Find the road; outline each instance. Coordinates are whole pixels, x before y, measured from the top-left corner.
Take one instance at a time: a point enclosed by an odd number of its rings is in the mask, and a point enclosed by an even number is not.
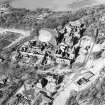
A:
[[[65,87],[61,87],[63,88],[58,92],[60,93],[56,95],[58,96],[56,96],[54,101],[53,104],[54,105],[65,105],[66,102],[70,95],[70,92],[74,90],[74,89],[77,90],[78,90],[78,87],[73,83],[72,78],[73,78],[75,74],[71,74],[70,76],[66,78],[65,82],[66,82],[68,83],[64,83],[63,86]],[[67,82],[67,81],[68,81],[69,82]]]
[[[82,71],[83,70],[73,73],[66,78],[68,79],[64,82],[66,82],[64,85],[64,89],[61,90],[58,95],[55,99],[53,105],[65,105],[66,102],[70,95],[70,92],[74,90],[76,91],[80,91],[90,86],[91,86],[92,82],[93,84],[94,82],[99,76],[100,71],[105,67],[105,58],[100,58],[96,60],[94,60],[91,64],[89,59],[85,67],[85,68],[89,66],[89,67],[91,67],[86,70],[85,71],[85,72],[90,71],[94,74],[94,75],[88,83],[82,85],[81,87],[76,84],[76,80],[78,80],[78,79],[81,75],[82,72],[84,72],[84,70]]]

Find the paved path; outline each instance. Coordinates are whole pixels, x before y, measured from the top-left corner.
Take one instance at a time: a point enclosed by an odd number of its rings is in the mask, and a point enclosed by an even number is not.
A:
[[[70,96],[70,92],[74,90],[76,91],[80,91],[90,86],[92,82],[93,84],[94,82],[99,76],[99,74],[103,67],[104,69],[105,65],[105,58],[99,58],[101,59],[94,60],[90,67],[93,67],[91,68],[87,68],[89,69],[85,71],[88,72],[86,71],[91,71],[94,75],[91,80],[91,81],[85,84],[81,87],[80,87],[75,83],[76,81],[74,80],[78,80],[78,79],[81,75],[82,70],[81,72],[79,71],[75,73],[73,73],[73,74],[68,76],[67,78],[69,78],[65,81],[68,83],[64,84],[64,88],[55,99],[53,105],[65,105],[66,101],[69,97]],[[87,66],[90,61],[88,61],[86,66]]]
[[[11,29],[4,28],[0,28],[0,33],[2,34],[6,32],[11,31],[9,32],[19,33],[25,36],[29,36],[30,35],[30,31],[23,30],[11,28]]]

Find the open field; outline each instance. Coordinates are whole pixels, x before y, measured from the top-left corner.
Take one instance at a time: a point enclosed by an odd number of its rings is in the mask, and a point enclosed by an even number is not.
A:
[[[5,48],[7,49],[7,47],[10,47],[11,45],[14,45],[15,43],[18,43],[22,39],[28,36],[30,36],[30,31],[20,30],[19,29],[6,29],[6,28],[3,29],[3,28],[0,28],[1,31],[0,42],[1,42],[1,45],[0,45],[1,49],[4,49]],[[6,42],[6,41],[8,41]],[[8,43],[7,43],[8,42]],[[4,46],[5,45],[5,46]]]
[[[9,32],[5,33],[7,34],[5,38],[3,38],[12,42],[16,40],[17,39],[23,35],[21,35],[17,33]]]
[[[3,39],[1,40],[0,41],[0,49],[4,48],[10,44],[12,43],[8,40],[4,39]]]

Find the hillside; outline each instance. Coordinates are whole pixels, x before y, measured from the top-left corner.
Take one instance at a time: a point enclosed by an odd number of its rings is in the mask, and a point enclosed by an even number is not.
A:
[[[61,11],[59,12],[50,10],[50,9],[39,8],[33,11],[23,8],[24,9],[19,9],[11,7],[0,11],[0,105],[33,105],[104,105],[105,101],[105,5],[98,5],[96,6],[83,8],[76,11]],[[77,26],[76,21],[78,24]]]
[[[12,8],[8,14],[5,14],[5,13],[0,16],[0,26],[3,27],[8,27],[12,28],[11,27],[23,29],[29,29],[29,30],[33,27],[39,26],[43,27],[54,28],[58,26],[59,25],[61,25],[68,21],[74,21],[79,19],[85,16],[87,16],[89,19],[86,21],[92,21],[98,17],[96,16],[101,16],[102,14],[103,12],[104,14],[105,9],[105,5],[96,5],[98,6],[91,7],[87,7],[76,11],[58,12],[52,11],[48,9],[38,9],[35,11],[28,10],[26,9],[22,9]],[[38,19],[38,16],[45,14],[43,13],[47,13],[47,16],[42,19]],[[89,24],[88,22],[87,24]],[[92,18],[89,18],[90,17]]]

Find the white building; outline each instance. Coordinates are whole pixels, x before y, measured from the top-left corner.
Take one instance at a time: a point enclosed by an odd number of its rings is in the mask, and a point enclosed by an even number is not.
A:
[[[100,22],[105,23],[105,14],[104,14],[100,17],[99,21],[100,19]]]
[[[81,24],[79,20],[75,21],[70,21],[69,24],[73,25],[71,26],[76,26],[80,27]]]
[[[49,15],[47,14],[49,13],[42,13],[44,14],[40,14],[37,18],[38,20],[42,20]]]

